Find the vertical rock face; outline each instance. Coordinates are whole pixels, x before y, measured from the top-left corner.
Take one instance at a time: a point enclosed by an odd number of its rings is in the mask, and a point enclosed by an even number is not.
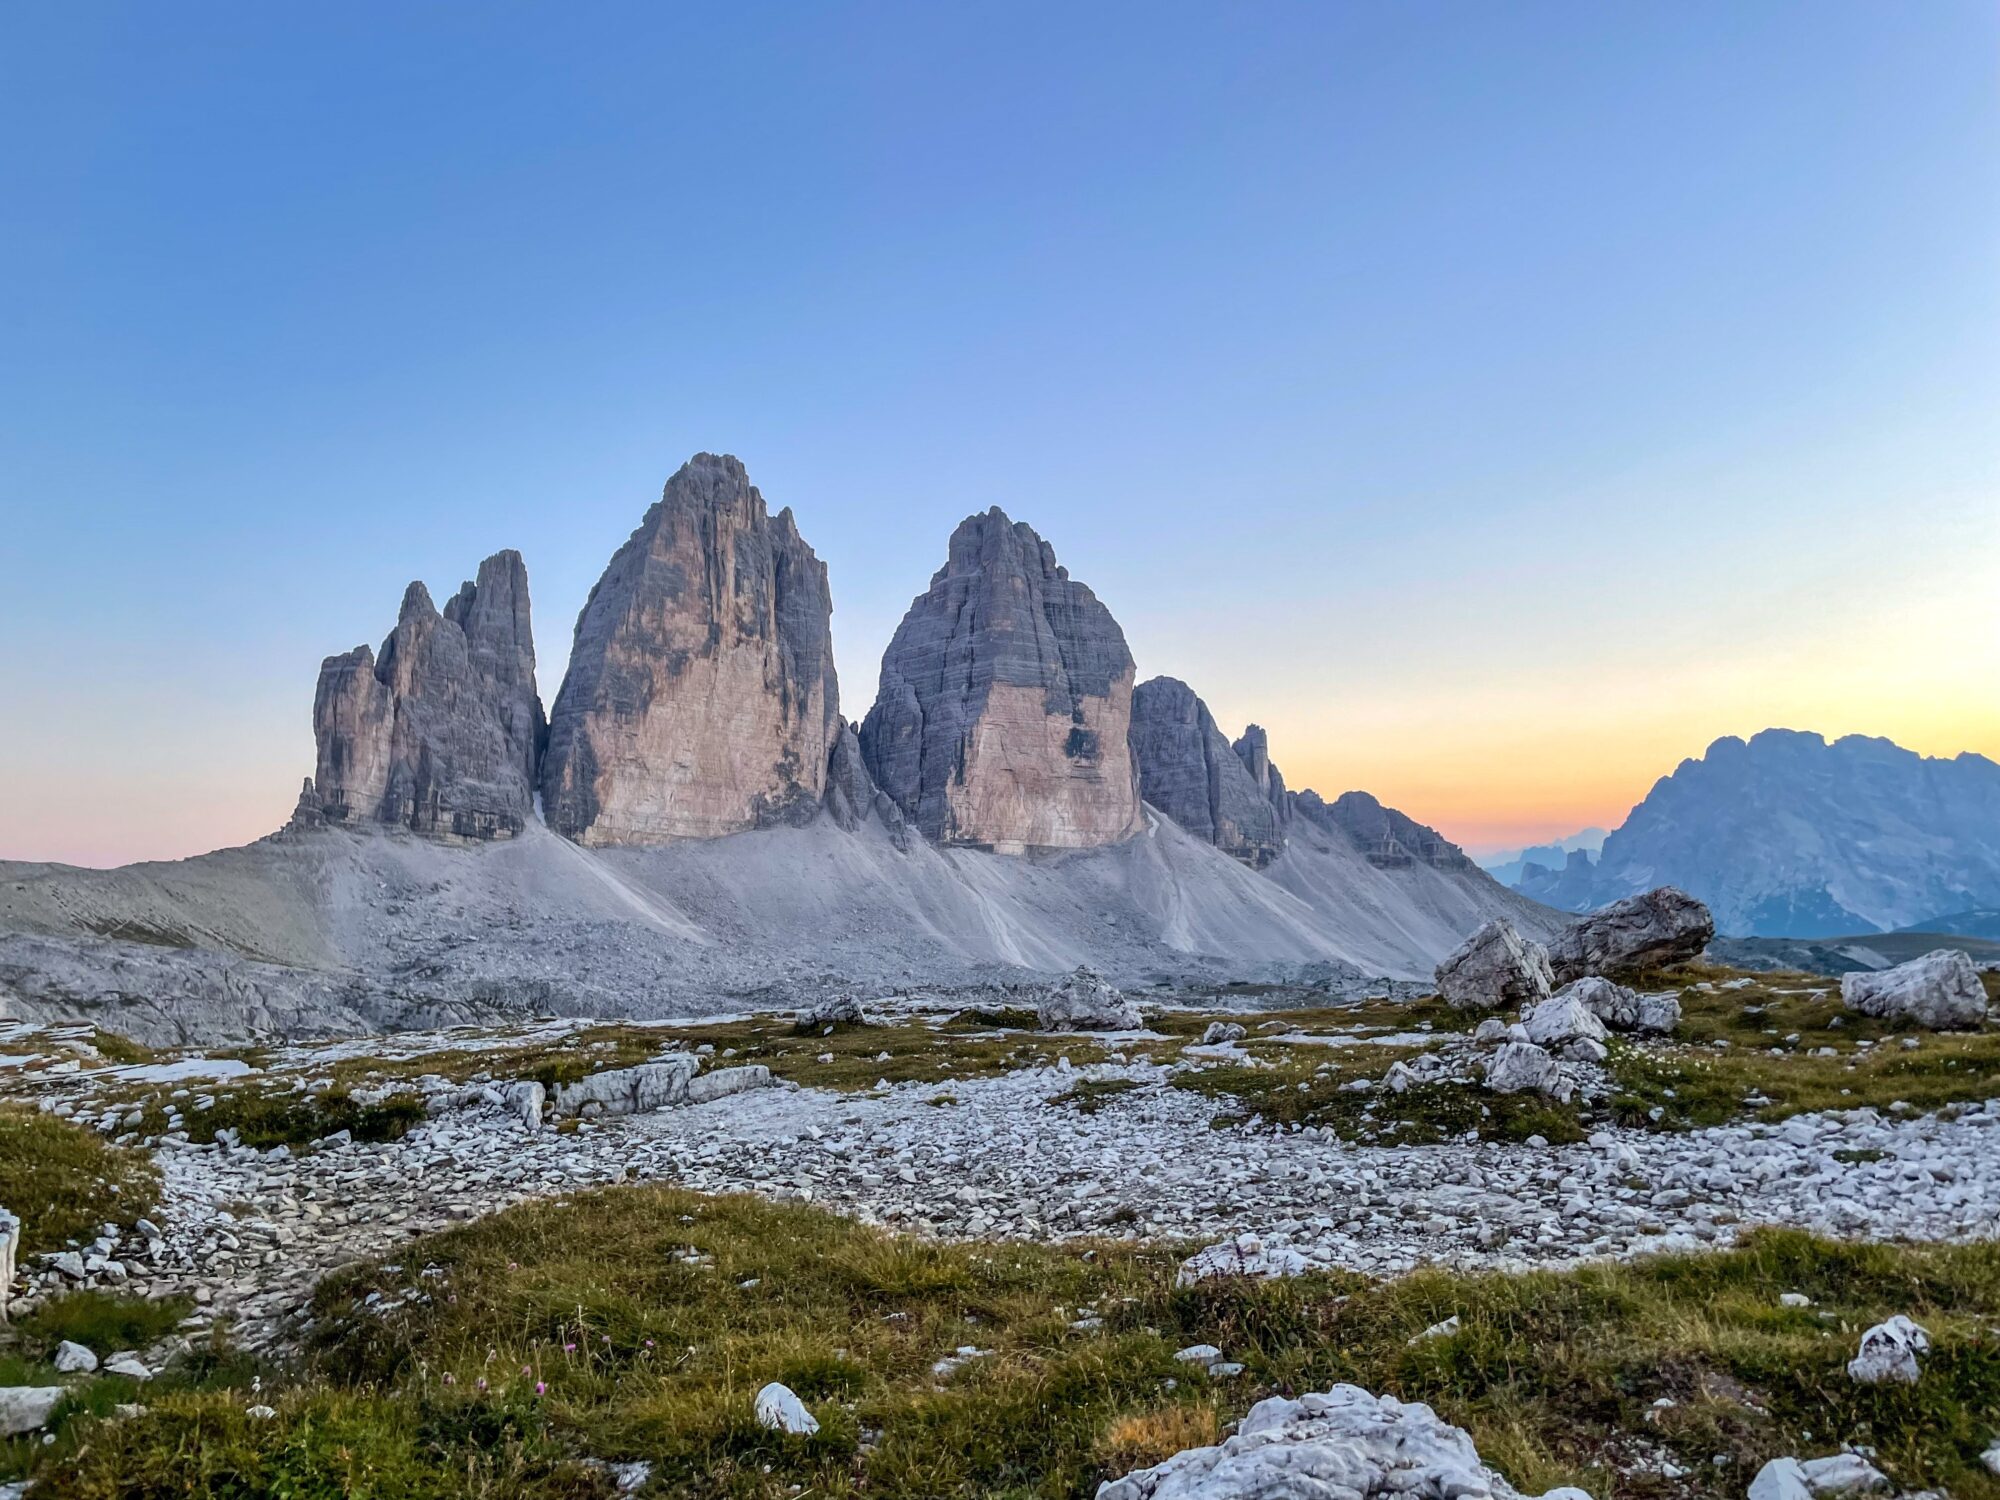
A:
[[[577,622],[569,670],[552,713],[541,782],[546,820],[556,831],[586,845],[641,844],[718,835],[812,817],[819,805],[838,720],[838,691],[830,644],[830,601],[826,568],[799,534],[789,508],[772,517],[735,457],[699,454],[675,474],[593,589]]]
[[[1094,594],[1057,565],[1053,549],[1028,525],[1011,522],[998,507],[963,521],[951,537],[947,562],[906,614],[884,658],[877,700],[859,730],[863,757],[876,782],[923,834],[934,841],[1016,853],[1035,848],[1084,848],[1121,841],[1142,830],[1138,780],[1128,740],[1135,666],[1120,629]]]
[[[1184,682],[1161,676],[1138,685],[1133,694],[1131,744],[1139,772],[1141,796],[1185,829],[1255,868],[1265,867],[1281,848],[1275,809],[1218,727],[1206,705]]]
[[[1258,791],[1268,803],[1280,833],[1290,820],[1292,809],[1283,777],[1269,758],[1267,733],[1260,725],[1250,724],[1232,747]]]
[[[534,678],[535,662],[525,566],[518,552],[502,551],[481,564],[476,582],[467,582],[439,614],[422,582],[407,589],[397,623],[378,656],[365,646],[324,660],[315,697],[316,772],[294,821],[399,824],[426,835],[481,839],[512,836],[530,816],[544,721]]]

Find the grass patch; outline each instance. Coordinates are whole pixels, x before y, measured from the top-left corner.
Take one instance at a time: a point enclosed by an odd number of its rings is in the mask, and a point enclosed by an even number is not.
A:
[[[23,1254],[30,1255],[60,1250],[75,1241],[93,1239],[103,1223],[129,1224],[152,1208],[159,1186],[157,1173],[143,1156],[108,1145],[94,1131],[53,1116],[18,1107],[0,1106],[0,1203],[22,1219]]]
[[[68,1339],[103,1355],[116,1350],[141,1348],[173,1332],[192,1304],[185,1298],[148,1299],[95,1290],[79,1290],[46,1301],[14,1327],[17,1345],[35,1357],[50,1358],[58,1344]]]
[[[207,1110],[195,1108],[190,1100],[175,1101],[181,1109],[181,1126],[193,1142],[209,1143],[225,1130],[235,1130],[239,1144],[257,1149],[302,1145],[346,1129],[359,1141],[378,1143],[400,1139],[427,1114],[423,1096],[413,1091],[393,1093],[375,1102],[363,1103],[339,1086],[320,1092],[272,1092],[268,1081],[260,1081],[210,1091],[215,1102]],[[167,1099],[156,1093],[145,1106],[140,1131],[160,1135],[168,1130]]]
[[[1050,1104],[1072,1108],[1085,1115],[1093,1115],[1099,1112],[1107,1100],[1146,1087],[1139,1080],[1112,1078],[1081,1080],[1070,1089],[1049,1099]]]
[[[1419,1083],[1399,1095],[1381,1086],[1362,1091],[1350,1087],[1358,1080],[1378,1081],[1394,1062],[1418,1056],[1424,1049],[1370,1046],[1336,1050],[1330,1059],[1321,1047],[1273,1048],[1268,1063],[1191,1068],[1174,1074],[1172,1086],[1223,1101],[1229,1106],[1213,1122],[1218,1126],[1241,1124],[1255,1118],[1272,1125],[1320,1126],[1349,1141],[1380,1144],[1435,1144],[1472,1135],[1485,1140],[1523,1141],[1536,1134],[1558,1144],[1582,1139],[1589,1126],[1577,1105],[1559,1103],[1534,1094],[1499,1095],[1471,1083]]]
[[[117,1423],[71,1422],[57,1459],[26,1453],[44,1500],[263,1495],[608,1497],[610,1479],[584,1459],[652,1461],[652,1496],[1088,1497],[1103,1479],[1217,1436],[1256,1399],[1345,1381],[1434,1405],[1524,1490],[1575,1482],[1602,1497],[1737,1497],[1765,1458],[1865,1441],[1901,1488],[1946,1487],[1962,1500],[2000,1495],[1977,1461],[2000,1412],[2000,1247],[1859,1247],[1764,1231],[1734,1251],[1531,1274],[1425,1272],[1384,1284],[1341,1275],[1175,1287],[1176,1250],[1143,1246],[945,1245],[897,1237],[812,1209],[630,1185],[528,1206],[399,1248],[393,1264],[336,1277],[316,1297],[317,1332],[302,1372],[262,1389],[149,1390],[146,1415]],[[1917,1316],[1935,1341],[1915,1387],[1858,1387],[1843,1374],[1861,1328],[1895,1311]],[[768,1379],[791,1384],[823,1424],[811,1441],[774,1436],[750,1420],[753,1393]],[[1248,1367],[1240,1380],[1214,1380],[1172,1359],[1175,1348],[1209,1341]],[[1674,1482],[1628,1472],[1636,1438],[1691,1471]],[[965,1344],[987,1352],[942,1375],[932,1365]],[[1412,1334],[1455,1314],[1458,1333],[1411,1343]],[[253,1398],[278,1410],[263,1423],[243,1415]],[[1796,1290],[1814,1306],[1780,1306]]]

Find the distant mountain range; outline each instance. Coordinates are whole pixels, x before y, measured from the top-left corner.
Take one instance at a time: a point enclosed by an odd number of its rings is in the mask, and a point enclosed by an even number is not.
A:
[[[1531,863],[1549,869],[1562,869],[1570,852],[1580,850],[1593,855],[1600,851],[1607,836],[1606,829],[1591,827],[1547,843],[1498,853],[1479,860],[1479,866],[1504,885],[1516,886]]]
[[[1663,883],[1681,886],[1711,906],[1720,932],[1736,936],[1811,938],[1911,930],[1950,930],[1985,936],[2000,905],[2000,765],[1978,754],[1926,758],[1878,737],[1849,736],[1830,743],[1817,734],[1772,728],[1748,740],[1726,736],[1661,780],[1604,843],[1600,856],[1566,850],[1561,867],[1532,861],[1513,884],[1521,893],[1565,910],[1584,910]]]

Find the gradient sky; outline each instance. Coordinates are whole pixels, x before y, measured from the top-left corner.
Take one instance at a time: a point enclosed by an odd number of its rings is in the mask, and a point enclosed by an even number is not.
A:
[[[872,699],[881,649],[963,514],[996,503],[1037,526],[1118,615],[1141,669],[1188,679],[1230,730],[1259,719],[1292,785],[1368,789],[1478,849],[1618,822],[1656,777],[1719,735],[1782,725],[2000,755],[2000,11],[1985,0],[1906,3],[877,5],[176,4],[10,5],[0,23],[0,856],[100,863],[190,854],[275,828],[311,767],[310,700],[320,657],[385,635],[410,577],[443,596],[499,546],[526,554],[550,700],[585,591],[673,469],[697,449],[735,452],[830,565],[844,705],[857,718]]]

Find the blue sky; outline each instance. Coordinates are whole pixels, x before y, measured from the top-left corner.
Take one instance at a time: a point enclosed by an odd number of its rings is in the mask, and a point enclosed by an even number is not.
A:
[[[1122,620],[1144,674],[1184,676],[1230,727],[1258,718],[1293,784],[1367,788],[1478,847],[1617,822],[1655,777],[1717,736],[1769,725],[1887,734],[1928,752],[2000,747],[2000,14],[1988,4],[1467,4],[982,6],[17,5],[0,22],[0,692],[0,856],[101,862],[192,853],[275,827],[311,765],[311,683],[322,655],[383,636],[410,577],[442,596],[499,546],[523,550],[550,699],[584,593],[674,467],[695,450],[733,451],[830,564],[844,704],[857,718],[872,698],[881,648],[962,515],[996,502],[1037,526]]]

